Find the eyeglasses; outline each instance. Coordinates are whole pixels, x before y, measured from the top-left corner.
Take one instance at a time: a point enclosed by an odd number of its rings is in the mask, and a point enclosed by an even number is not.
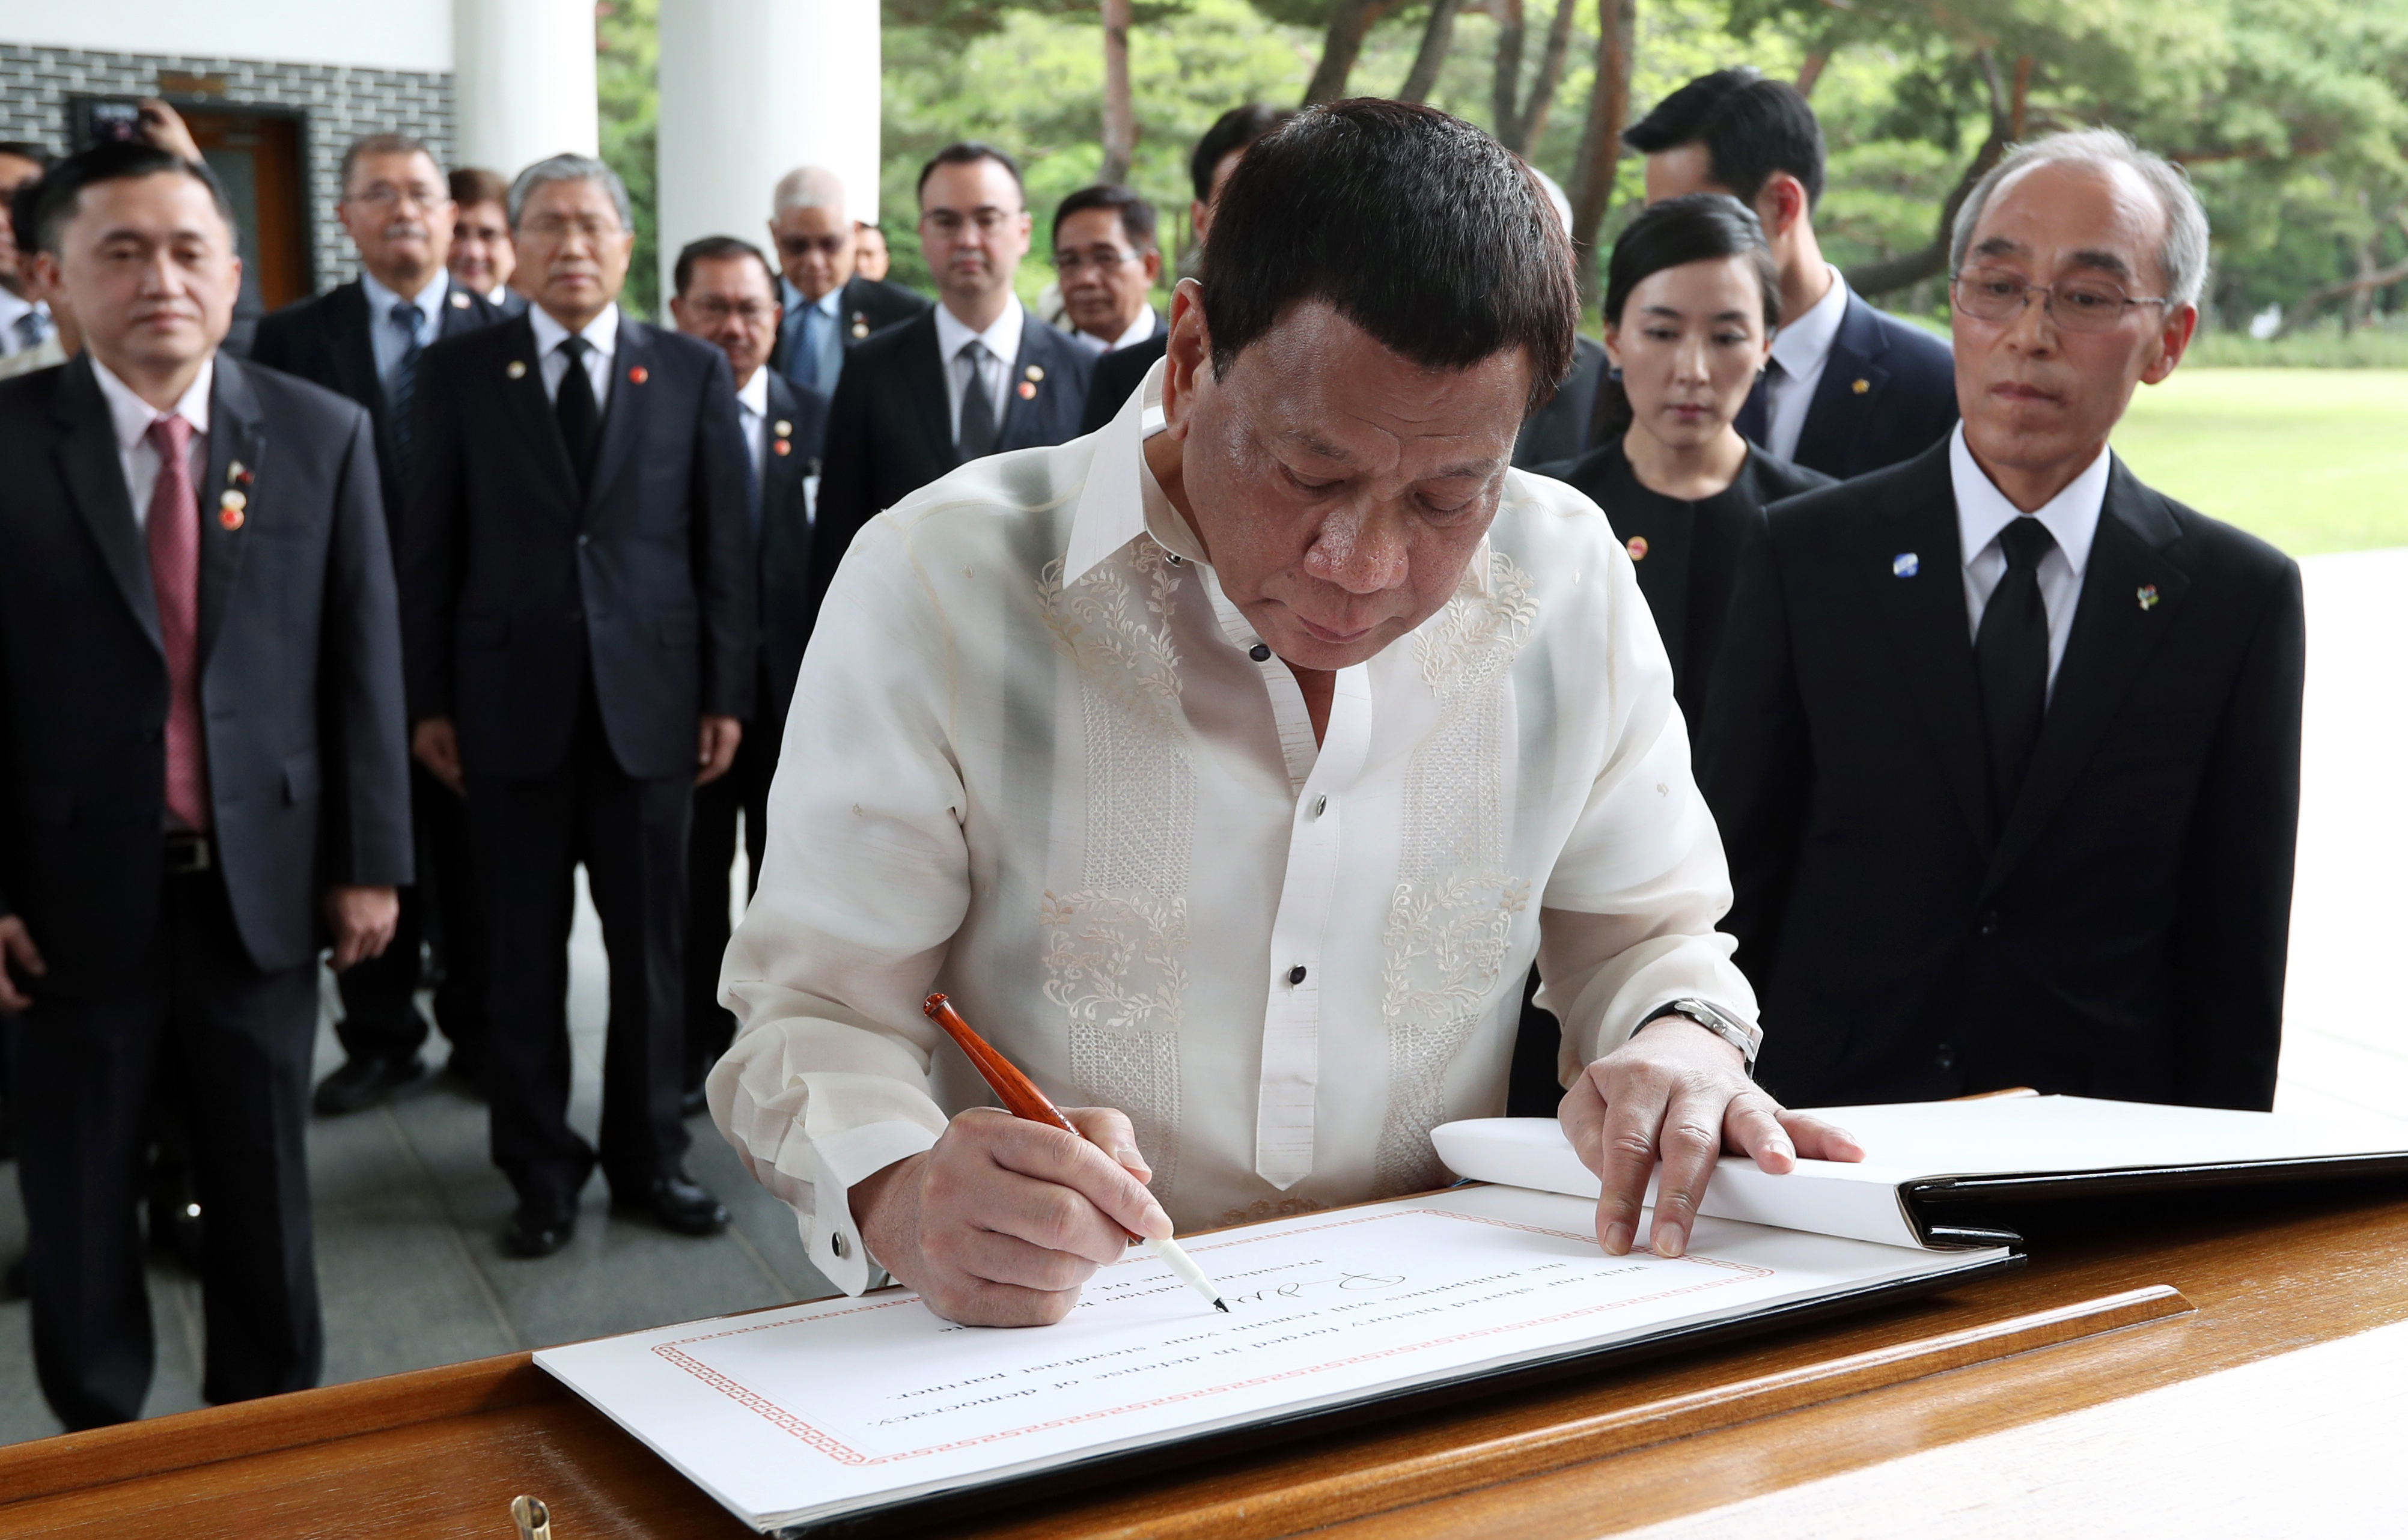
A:
[[[923,214],[923,222],[932,233],[948,239],[959,238],[967,226],[974,226],[982,236],[996,235],[1014,215],[999,208],[988,207],[976,209],[966,217],[954,209],[934,209]]]
[[[1109,249],[1096,249],[1085,252],[1065,251],[1056,253],[1055,265],[1058,273],[1065,278],[1070,277],[1091,267],[1100,273],[1107,273],[1118,266],[1137,262],[1140,254],[1134,251],[1125,251]]]
[[[699,321],[714,323],[723,322],[732,316],[752,324],[765,324],[778,313],[779,307],[772,303],[761,301],[748,301],[732,304],[719,299],[702,299],[686,302],[686,307]]]
[[[524,228],[529,234],[546,238],[559,238],[573,232],[595,242],[623,233],[623,227],[616,219],[606,220],[592,216],[569,219],[555,215],[543,215],[527,220]]]
[[[2025,311],[2036,295],[2057,326],[2072,333],[2102,333],[2115,329],[2130,307],[2171,303],[2166,297],[2133,297],[2108,278],[2082,276],[2051,285],[2031,284],[2012,268],[1980,267],[1962,270],[1952,278],[1952,292],[1957,308],[1971,318],[1991,322],[2011,322]]]
[[[394,208],[406,200],[422,209],[431,210],[452,201],[445,192],[424,185],[403,187],[379,182],[350,194],[347,201],[368,206],[381,210]]]

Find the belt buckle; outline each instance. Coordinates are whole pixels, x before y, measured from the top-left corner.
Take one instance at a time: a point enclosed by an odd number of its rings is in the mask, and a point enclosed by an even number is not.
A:
[[[213,863],[209,840],[207,834],[179,833],[168,835],[165,844],[165,871],[168,876],[195,875],[208,871]]]

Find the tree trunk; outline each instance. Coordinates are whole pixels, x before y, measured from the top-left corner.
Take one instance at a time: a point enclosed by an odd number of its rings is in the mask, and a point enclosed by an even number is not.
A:
[[[1570,196],[1573,212],[1571,235],[1576,274],[1584,305],[1594,303],[1599,296],[1598,239],[1611,202],[1615,170],[1622,150],[1620,135],[1627,122],[1637,27],[1635,0],[1598,0],[1599,33],[1596,78],[1576,162]],[[1561,0],[1568,7],[1575,0]]]
[[[1396,0],[1336,0],[1326,37],[1323,56],[1308,86],[1303,104],[1309,106],[1340,99],[1347,94],[1346,86],[1369,30],[1394,7]]]
[[[1996,165],[2014,140],[2016,125],[2021,118],[2031,69],[2028,60],[2018,60],[2012,93],[1993,57],[1985,48],[1976,54],[1990,92],[1991,125],[1984,142],[1943,202],[1933,239],[1922,249],[1856,265],[1843,277],[1858,293],[1870,298],[1899,290],[1945,272],[1956,217],[1975,185]]]
[[[1543,132],[1564,68],[1569,47],[1570,27],[1579,0],[1559,0],[1537,76],[1511,137],[1503,140],[1507,148],[1526,158]]]
[[[1501,142],[1511,143],[1519,116],[1520,79],[1526,32],[1523,0],[1492,0],[1492,12],[1498,26],[1492,89],[1492,109],[1494,131]]]
[[[1828,64],[1828,51],[1810,51],[1803,60],[1795,85],[1800,96],[1810,98],[1821,74]]]
[[[1425,33],[1407,78],[1396,99],[1414,103],[1426,101],[1451,47],[1455,21],[1460,7],[1460,0],[1432,0]]]
[[[1102,108],[1102,161],[1097,179],[1104,184],[1121,184],[1126,180],[1133,159],[1136,127],[1128,57],[1128,36],[1132,17],[1132,0],[1100,0],[1105,69]]]

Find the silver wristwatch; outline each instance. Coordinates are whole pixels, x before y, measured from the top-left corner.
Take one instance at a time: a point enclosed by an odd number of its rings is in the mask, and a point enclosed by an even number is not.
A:
[[[1668,1016],[1678,1015],[1693,1021],[1736,1048],[1742,1054],[1744,1070],[1752,1078],[1763,1034],[1760,1027],[1736,1020],[1708,1003],[1691,997],[1670,1001],[1647,1017],[1634,1032]]]

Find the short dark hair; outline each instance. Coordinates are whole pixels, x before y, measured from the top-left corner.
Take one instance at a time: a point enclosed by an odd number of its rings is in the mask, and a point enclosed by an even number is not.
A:
[[[941,149],[924,164],[915,186],[915,197],[924,192],[926,180],[940,165],[973,164],[982,161],[993,161],[1003,166],[1010,176],[1025,203],[1025,190],[1019,164],[1012,156],[996,146],[979,140],[964,140],[950,144]]]
[[[1061,222],[1074,214],[1093,210],[1109,210],[1116,215],[1132,246],[1141,254],[1157,249],[1157,214],[1152,204],[1125,186],[1099,184],[1076,191],[1066,197],[1056,208],[1053,221],[1053,239],[1058,243]]]
[[[346,147],[339,164],[338,190],[343,198],[349,197],[352,174],[358,159],[369,155],[424,155],[439,175],[443,173],[440,161],[424,142],[411,135],[396,132],[379,132],[356,138]]]
[[[1216,379],[1295,304],[1322,299],[1390,349],[1427,368],[1465,369],[1505,349],[1522,349],[1531,369],[1531,407],[1545,404],[1570,368],[1579,306],[1568,237],[1552,206],[1520,160],[1473,125],[1427,107],[1379,99],[1354,99],[1308,108],[1253,146],[1223,191],[1199,273]]]
[[[7,156],[31,162],[45,174],[56,164],[58,157],[47,147],[37,142],[0,140],[0,156]]]
[[[62,160],[34,186],[37,189],[31,211],[33,249],[59,255],[62,228],[74,217],[82,191],[101,183],[168,174],[189,176],[208,189],[215,207],[226,226],[231,243],[236,242],[236,221],[231,201],[217,176],[203,163],[188,162],[173,152],[138,141],[115,141],[97,145]]]
[[[1744,202],[1752,203],[1774,171],[1786,171],[1804,186],[1811,209],[1818,201],[1825,185],[1826,148],[1817,119],[1802,94],[1787,82],[1767,78],[1752,66],[1735,66],[1695,78],[1671,93],[1622,135],[1625,146],[1645,156],[1693,143],[1705,146],[1711,178]]]
[[[1191,154],[1190,170],[1196,201],[1204,202],[1211,200],[1212,175],[1221,161],[1233,150],[1241,150],[1296,116],[1295,109],[1280,109],[1259,102],[1250,102],[1223,113],[1197,141]]]
[[[20,255],[25,255],[41,249],[36,212],[45,178],[36,178],[21,184],[10,195],[7,216],[13,239]]]
[[[682,299],[691,284],[694,265],[700,261],[724,261],[750,258],[760,264],[767,278],[773,298],[779,294],[779,273],[760,249],[737,237],[714,235],[693,241],[681,250],[673,267],[673,292]]]
[[[1641,283],[1656,273],[1696,262],[1744,257],[1758,285],[1764,330],[1768,337],[1779,328],[1781,314],[1780,275],[1756,215],[1745,204],[1726,193],[1707,192],[1668,199],[1647,207],[1623,230],[1609,257],[1601,314],[1608,326],[1619,328],[1629,296]],[[1597,445],[1620,436],[1632,423],[1631,406],[1618,380],[1602,381],[1592,415],[1589,442]]]
[[[448,178],[450,196],[462,208],[491,202],[507,209],[509,183],[496,172],[479,167],[463,167],[451,172]]]

